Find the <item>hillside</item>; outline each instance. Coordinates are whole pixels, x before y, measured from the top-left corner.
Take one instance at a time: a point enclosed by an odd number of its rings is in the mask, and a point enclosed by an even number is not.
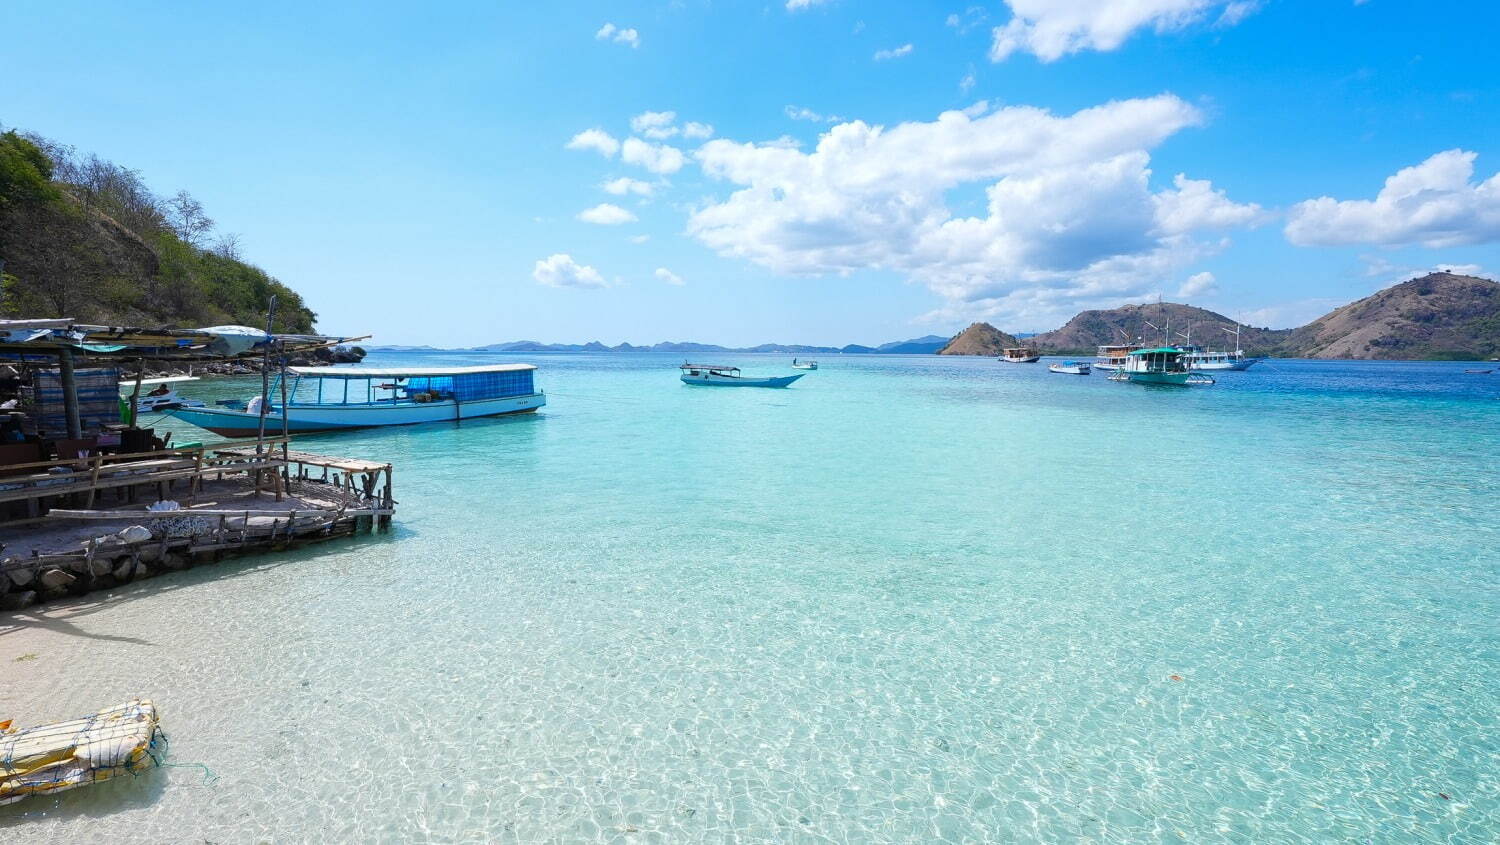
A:
[[[984,322],[976,322],[954,337],[936,353],[942,355],[975,355],[998,356],[1003,348],[1018,346],[1018,341],[1014,336],[1007,334]]]
[[[0,317],[72,317],[83,322],[113,325],[198,327],[225,324],[263,325],[269,296],[278,296],[276,331],[310,332],[316,319],[297,293],[239,257],[238,238],[227,234],[211,240],[215,224],[186,191],[164,198],[149,190],[137,172],[91,156],[79,157],[74,150],[39,137],[8,131],[0,135],[0,257],[5,260],[0,282]]]
[[[1178,303],[1153,303],[1141,305],[1129,305],[1114,309],[1084,311],[1075,316],[1061,328],[1036,335],[1030,339],[1043,352],[1053,354],[1094,354],[1098,346],[1142,338],[1150,343],[1161,340],[1163,332],[1148,325],[1147,321],[1165,329],[1169,322],[1175,343],[1188,342],[1181,336],[1191,331],[1194,344],[1212,348],[1233,348],[1234,338],[1220,329],[1236,325],[1231,318],[1205,309]],[[1241,336],[1241,345],[1248,354],[1264,354],[1276,348],[1286,340],[1291,331],[1244,327]]]
[[[1387,288],[1336,310],[1291,332],[1275,353],[1283,357],[1385,359],[1430,359],[1479,360],[1500,356],[1500,283],[1471,276],[1437,272]]]

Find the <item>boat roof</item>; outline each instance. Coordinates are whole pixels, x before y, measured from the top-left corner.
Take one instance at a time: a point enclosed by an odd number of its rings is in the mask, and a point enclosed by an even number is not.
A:
[[[464,367],[420,367],[396,368],[332,366],[324,367],[288,367],[289,371],[298,375],[331,378],[357,379],[378,378],[439,377],[471,374],[536,370],[536,365],[512,363]]]
[[[684,363],[679,369],[693,369],[716,370],[739,370],[739,368],[731,365],[711,365]]]
[[[1184,353],[1182,349],[1175,347],[1157,347],[1155,348],[1144,348],[1136,350],[1129,354],[1134,355],[1163,354],[1169,353],[1178,354]]]

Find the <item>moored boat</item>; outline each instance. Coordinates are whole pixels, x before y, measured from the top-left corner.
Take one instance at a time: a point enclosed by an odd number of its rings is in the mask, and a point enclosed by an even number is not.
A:
[[[815,361],[800,361],[794,357],[791,367],[795,369],[808,370],[818,370],[818,363]]]
[[[1141,349],[1141,345],[1128,343],[1116,345],[1102,345],[1098,347],[1097,356],[1092,368],[1108,371],[1116,371],[1124,367],[1131,352]]]
[[[1163,347],[1137,349],[1129,353],[1125,365],[1110,375],[1110,380],[1150,384],[1180,386],[1214,384],[1214,379],[1210,376],[1188,370],[1184,350],[1178,347]]]
[[[803,376],[804,372],[789,376],[771,377],[754,377],[744,376],[738,367],[715,365],[707,365],[684,363],[680,368],[682,382],[693,385],[785,388]]]
[[[1040,355],[1036,348],[1027,346],[1012,348],[1005,348],[999,360],[1011,363],[1033,363],[1039,361]]]
[[[290,378],[284,416],[288,432],[308,432],[435,422],[531,412],[545,405],[545,395],[534,387],[534,364],[501,364],[456,368],[291,367],[265,397],[254,397],[240,407],[182,407],[168,411],[176,418],[224,436],[256,436],[263,415],[267,431],[280,432],[284,410],[277,400],[281,379]]]
[[[141,387],[152,386],[151,390],[139,396],[136,409],[137,414],[163,412],[184,407],[206,407],[203,401],[181,397],[170,384],[199,380],[195,376],[172,376],[168,377],[141,379]],[[120,383],[122,387],[135,384],[128,381]]]
[[[1064,374],[1088,375],[1091,371],[1091,366],[1089,363],[1080,361],[1066,361],[1066,362],[1050,364],[1048,368],[1050,372]]]
[[[1229,371],[1244,371],[1264,359],[1260,357],[1251,357],[1244,354],[1240,344],[1241,325],[1236,324],[1233,330],[1221,326],[1222,331],[1235,336],[1236,342],[1234,352],[1221,352],[1192,347],[1188,348],[1185,357],[1186,364],[1190,370]]]

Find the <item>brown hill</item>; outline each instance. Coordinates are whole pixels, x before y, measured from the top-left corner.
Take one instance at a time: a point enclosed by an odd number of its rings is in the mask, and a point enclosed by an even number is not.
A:
[[[1284,357],[1379,359],[1439,359],[1462,360],[1486,359],[1500,356],[1500,283],[1471,276],[1437,272],[1392,286],[1334,311],[1293,331],[1275,352]]]
[[[1019,346],[1019,342],[1015,337],[999,330],[987,323],[977,322],[968,327],[950,340],[937,354],[942,355],[975,355],[998,356],[1003,348]]]
[[[1235,321],[1221,314],[1193,306],[1175,303],[1153,303],[1142,305],[1129,305],[1114,309],[1084,311],[1075,316],[1061,328],[1034,336],[1031,340],[1043,352],[1057,354],[1093,354],[1098,346],[1142,339],[1151,344],[1162,339],[1162,331],[1147,325],[1147,321],[1163,329],[1170,323],[1174,344],[1187,342],[1182,336],[1190,331],[1193,343],[1210,348],[1233,348],[1234,338],[1222,331],[1221,327],[1234,328]],[[1290,331],[1245,327],[1241,334],[1241,345],[1248,354],[1263,354],[1277,347],[1287,339]]]

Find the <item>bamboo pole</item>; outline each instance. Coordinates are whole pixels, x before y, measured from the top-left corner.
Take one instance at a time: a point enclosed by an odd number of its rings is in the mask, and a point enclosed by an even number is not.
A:
[[[65,346],[58,349],[60,383],[63,399],[66,430],[69,439],[80,439],[82,435],[80,421],[73,355],[72,349]]]
[[[269,384],[272,341],[268,341],[263,354],[262,371],[262,392],[259,405],[256,451],[257,456],[263,455],[265,448],[264,442],[270,389]],[[267,336],[272,336],[277,299],[274,294],[269,299],[267,317],[266,332]],[[264,472],[256,471],[254,495],[257,499],[260,495]]]
[[[135,427],[138,421],[138,405],[141,391],[144,369],[144,359],[138,357],[133,389],[127,410],[128,416],[127,422],[131,427]]]

